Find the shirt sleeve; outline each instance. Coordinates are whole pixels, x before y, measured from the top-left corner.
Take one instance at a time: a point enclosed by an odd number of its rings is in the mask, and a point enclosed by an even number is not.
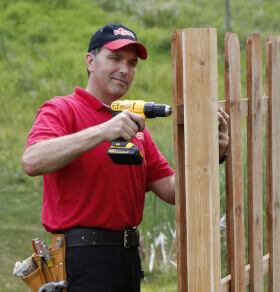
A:
[[[145,129],[145,155],[147,166],[147,184],[158,180],[165,177],[172,175],[174,171],[169,165],[167,160],[166,159],[158,149],[155,143],[152,139],[148,131],[148,130]]]
[[[69,114],[66,106],[61,102],[57,98],[47,102],[40,108],[38,112],[33,126],[31,130],[27,140],[26,147],[44,140],[66,135],[70,133],[71,126]]]

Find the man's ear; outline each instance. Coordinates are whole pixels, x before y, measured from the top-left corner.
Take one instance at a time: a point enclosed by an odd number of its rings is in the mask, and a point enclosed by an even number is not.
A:
[[[87,68],[89,72],[93,72],[94,64],[95,56],[93,54],[89,53],[87,53],[86,56],[86,62]]]

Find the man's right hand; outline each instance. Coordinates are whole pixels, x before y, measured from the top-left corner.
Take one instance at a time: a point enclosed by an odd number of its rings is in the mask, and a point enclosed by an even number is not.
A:
[[[123,138],[127,141],[131,141],[133,139],[137,132],[142,131],[144,131],[145,125],[144,119],[141,116],[126,110],[104,123],[99,125],[101,132],[102,132],[104,141],[108,141],[111,142],[119,138]]]

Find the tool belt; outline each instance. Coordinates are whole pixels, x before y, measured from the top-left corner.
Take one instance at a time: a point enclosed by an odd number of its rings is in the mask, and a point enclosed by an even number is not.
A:
[[[45,284],[51,282],[59,282],[66,279],[65,255],[66,249],[65,239],[63,234],[54,234],[52,237],[52,244],[49,248],[52,259],[53,265],[49,266],[42,262],[42,258],[37,254],[33,254],[32,257],[38,268],[34,272],[27,276],[22,279],[31,290],[31,291],[36,292]],[[56,248],[57,244],[57,238],[60,237],[61,244],[59,248]],[[65,289],[63,289],[63,292],[68,291]]]
[[[69,230],[61,231],[56,231],[55,234],[64,234],[67,248],[70,247],[89,245],[95,245],[93,246],[104,245],[117,245],[122,246],[126,248],[135,247],[140,245],[139,238],[139,234],[137,228],[126,229],[119,231],[115,231],[103,229],[95,228],[81,228],[77,227],[79,228],[74,228]]]
[[[68,230],[56,231],[52,234],[52,245],[48,247],[53,264],[49,265],[43,261],[41,256],[38,254],[33,254],[30,258],[34,262],[35,270],[22,279],[31,290],[31,291],[36,292],[44,285],[51,282],[61,282],[62,280],[66,280],[66,266],[65,264],[66,248],[77,246],[92,245],[96,246],[101,245],[115,245],[122,246],[125,248],[136,247],[140,245],[139,240],[139,234],[137,228],[126,229],[119,231],[115,231],[97,228],[82,228],[79,227]],[[64,287],[63,292],[67,291]],[[58,242],[60,243],[58,248]]]

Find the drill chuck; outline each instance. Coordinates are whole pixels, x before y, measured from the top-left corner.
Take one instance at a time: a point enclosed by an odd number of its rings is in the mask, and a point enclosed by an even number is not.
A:
[[[163,104],[159,104],[152,102],[147,102],[144,107],[144,113],[147,118],[164,117],[171,115],[172,111],[172,108],[168,105]]]

